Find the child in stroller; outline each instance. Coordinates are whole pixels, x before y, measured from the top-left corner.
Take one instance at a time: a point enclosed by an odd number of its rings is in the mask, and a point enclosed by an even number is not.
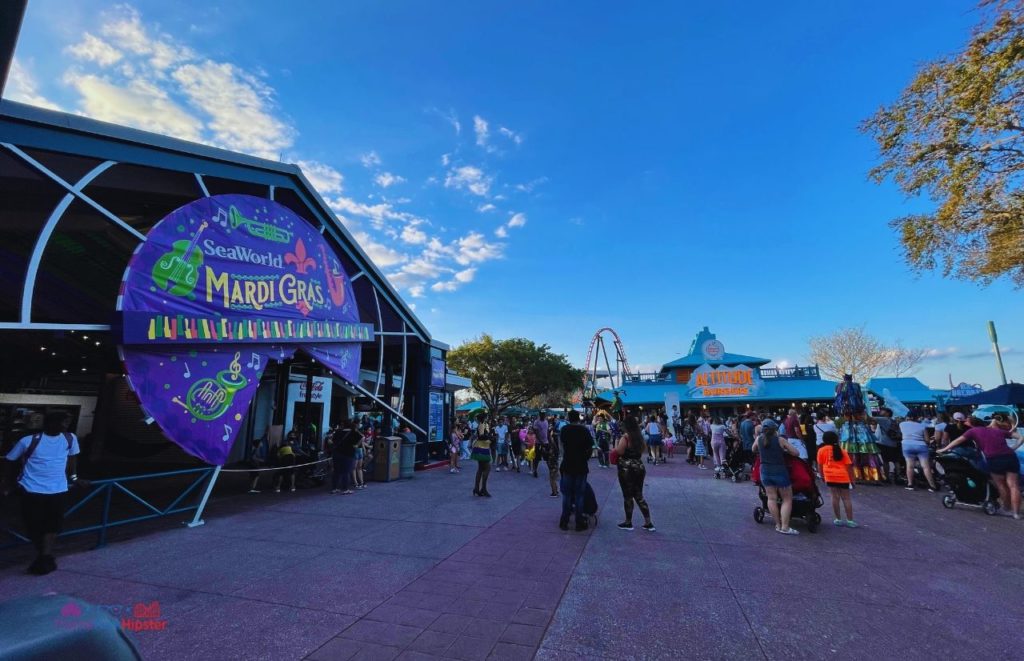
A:
[[[796,457],[785,456],[786,466],[792,483],[793,499],[791,519],[804,519],[808,532],[815,533],[821,522],[821,516],[816,512],[824,503],[813,477],[804,461]],[[752,478],[757,486],[760,503],[754,510],[754,518],[757,523],[762,523],[766,516],[770,516],[766,491],[760,480],[760,456],[755,458],[752,470]]]
[[[588,527],[593,528],[597,526],[598,522],[598,504],[595,493],[590,483],[587,481],[584,495],[583,508],[585,516],[587,521]],[[570,511],[574,515],[574,507]]]

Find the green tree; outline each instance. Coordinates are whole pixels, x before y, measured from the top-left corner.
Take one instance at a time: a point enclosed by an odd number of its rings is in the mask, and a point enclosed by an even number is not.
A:
[[[916,271],[941,268],[945,275],[986,283],[1007,274],[1018,287],[1024,285],[1024,192],[1021,187],[1024,170],[1024,0],[982,1],[983,17],[963,51],[925,64],[894,104],[883,107],[861,127],[877,141],[881,161],[869,174],[878,183],[890,178],[909,196],[927,195],[935,205],[931,212],[911,214],[891,221],[894,228],[898,230],[907,260]]]
[[[484,334],[479,338],[468,342],[448,352],[448,365],[456,372],[470,379],[474,391],[478,393],[492,415],[498,416],[510,407],[524,404],[532,398],[549,392],[564,391],[577,387],[582,377],[581,371],[571,366],[564,355],[552,353],[547,344],[537,345],[528,339],[518,338],[496,340],[488,334]]]

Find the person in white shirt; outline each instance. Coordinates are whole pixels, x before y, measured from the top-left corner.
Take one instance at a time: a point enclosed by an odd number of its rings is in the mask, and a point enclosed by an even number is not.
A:
[[[930,465],[929,448],[927,442],[927,427],[922,421],[922,416],[920,412],[915,410],[910,412],[907,419],[899,424],[902,437],[902,452],[906,462],[907,490],[914,491],[914,467],[915,461],[920,464],[923,473],[928,483],[929,492],[935,492],[937,488]]]
[[[11,466],[25,465],[16,482],[21,490],[22,514],[26,531],[37,552],[37,556],[27,570],[37,575],[48,574],[57,568],[53,553],[56,539],[62,528],[66,494],[70,484],[77,480],[76,470],[79,445],[75,435],[67,432],[68,416],[63,412],[51,412],[45,416],[43,431],[21,438],[6,456]],[[3,493],[8,494],[10,489],[6,480]]]
[[[821,412],[813,426],[816,437],[816,444],[819,448],[824,444],[823,437],[826,432],[830,431],[838,433],[837,427],[832,420],[828,417],[827,413]]]
[[[494,428],[496,440],[497,463],[496,472],[504,471],[508,471],[508,425],[503,417]]]

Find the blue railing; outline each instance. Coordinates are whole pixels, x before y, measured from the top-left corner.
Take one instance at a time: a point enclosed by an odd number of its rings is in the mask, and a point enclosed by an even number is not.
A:
[[[624,382],[629,383],[665,383],[672,382],[671,373],[634,373],[632,374],[624,374],[623,377]]]
[[[106,533],[109,528],[199,509],[204,505],[209,489],[200,502],[188,505],[180,505],[199,485],[211,478],[218,471],[216,467],[196,468],[92,481],[89,492],[65,512],[65,519],[79,511],[87,504],[102,497],[103,501],[101,519],[99,523],[66,530],[61,533],[61,537],[91,532],[97,532],[97,548],[106,545]],[[179,476],[193,474],[198,475],[170,504],[163,508],[157,507],[124,485],[125,483]],[[122,493],[148,510],[147,514],[111,520],[111,503],[113,494]],[[0,549],[31,541],[22,534],[5,526],[4,531],[16,539]]]
[[[760,371],[762,379],[820,379],[820,372],[817,366],[802,367],[779,368],[760,368]]]
[[[797,366],[784,368],[759,368],[761,378],[766,380],[777,379],[821,379],[818,366],[801,367]],[[651,372],[623,374],[624,383],[674,383],[673,373]]]

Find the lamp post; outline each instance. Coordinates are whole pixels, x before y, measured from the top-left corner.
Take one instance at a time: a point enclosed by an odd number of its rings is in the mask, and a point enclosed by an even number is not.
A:
[[[988,321],[988,330],[991,342],[992,342],[995,355],[1003,386],[1007,384],[1006,377],[998,341],[996,329],[993,321]]]

